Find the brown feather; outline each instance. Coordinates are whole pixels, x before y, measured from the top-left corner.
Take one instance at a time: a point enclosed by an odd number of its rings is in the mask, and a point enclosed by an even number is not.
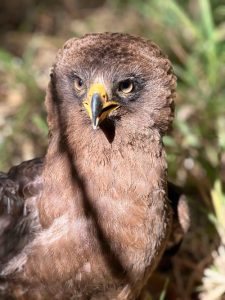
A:
[[[1,275],[7,285],[6,292],[19,299],[51,299],[135,299],[155,268],[166,246],[172,228],[172,208],[167,196],[167,168],[162,140],[162,135],[170,128],[173,117],[174,106],[173,102],[176,80],[169,60],[163,56],[159,48],[153,43],[130,35],[105,33],[88,35],[80,39],[70,39],[58,54],[52,73],[46,96],[46,104],[50,134],[49,144],[43,165],[41,161],[10,171],[5,181],[12,179],[18,199],[22,197],[19,213],[13,213],[12,234],[6,235],[7,223],[3,233],[3,241],[12,236],[19,225],[26,219],[27,229],[23,231],[24,241],[15,251],[6,247],[0,257],[2,264]],[[137,95],[135,101],[125,102],[97,131],[93,130],[81,101],[75,94],[71,84],[73,72],[79,73],[88,85],[97,78],[103,80],[110,98],[114,97],[113,83],[127,76],[138,76],[143,83],[143,87]],[[3,212],[2,220],[8,214]]]

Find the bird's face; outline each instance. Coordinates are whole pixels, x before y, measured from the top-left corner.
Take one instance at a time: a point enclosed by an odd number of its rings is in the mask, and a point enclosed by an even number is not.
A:
[[[67,126],[73,126],[74,121],[82,120],[82,125],[91,126],[94,130],[102,126],[106,120],[111,120],[117,127],[120,124],[126,124],[132,127],[142,130],[142,126],[149,127],[158,126],[159,130],[166,131],[172,119],[173,110],[172,105],[174,95],[175,83],[175,78],[171,70],[170,62],[161,53],[156,45],[141,39],[121,34],[98,34],[86,36],[80,39],[73,39],[68,41],[58,55],[56,63],[53,69],[52,80],[58,101],[59,110],[61,114],[67,116],[68,123]]]
[[[134,74],[129,72],[131,68],[122,68],[121,72],[119,72],[120,66],[120,62],[116,60],[112,62],[114,71],[109,71],[110,66],[101,65],[91,74],[91,78],[85,80],[83,74],[74,75],[74,88],[76,95],[83,94],[83,95],[78,103],[84,107],[86,113],[91,120],[86,122],[89,126],[92,122],[93,129],[97,129],[105,120],[110,119],[117,123],[125,114],[132,113],[135,109],[136,105],[131,103],[138,100],[141,102],[141,96],[145,91],[144,87],[145,83],[144,77],[139,74]]]

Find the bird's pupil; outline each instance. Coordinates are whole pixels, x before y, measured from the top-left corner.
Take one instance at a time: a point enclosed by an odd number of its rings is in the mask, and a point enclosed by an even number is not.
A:
[[[126,80],[122,81],[119,85],[119,91],[123,92],[123,93],[127,94],[131,92],[132,92],[132,91],[134,87],[134,86],[131,80],[127,79],[129,80]]]
[[[123,90],[124,89],[128,89],[130,87],[131,83],[129,80],[127,80],[123,82],[122,85]]]
[[[78,84],[80,87],[84,84],[83,83],[82,79],[78,79]]]

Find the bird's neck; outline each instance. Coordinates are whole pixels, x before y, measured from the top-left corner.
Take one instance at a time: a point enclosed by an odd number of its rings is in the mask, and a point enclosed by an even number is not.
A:
[[[169,234],[171,217],[170,208],[166,196],[166,164],[162,144],[157,132],[152,132],[151,137],[147,135],[125,140],[115,139],[112,144],[107,144],[97,135],[88,140],[81,137],[78,143],[61,148],[55,137],[50,143],[46,159],[43,176],[44,180],[44,190],[39,202],[39,215],[41,224],[53,237],[56,245],[54,249],[58,249],[57,239],[67,247],[65,252],[72,253],[68,260],[74,262],[71,267],[73,271],[78,269],[73,256],[82,253],[83,262],[90,261],[94,269],[93,250],[87,251],[86,256],[83,254],[84,238],[77,238],[78,234],[85,238],[85,243],[96,251],[95,259],[99,259],[104,270],[108,272],[108,260],[105,261],[105,254],[112,262],[116,256],[115,272],[127,270],[131,270],[132,280],[143,279],[155,266],[164,248],[165,242]],[[95,269],[96,275],[100,272]]]
[[[130,204],[139,200],[139,194],[144,201],[144,205],[148,206],[150,200],[149,194],[156,190],[165,190],[166,174],[166,167],[165,156],[160,136],[157,131],[145,135],[133,136],[130,139],[128,134],[122,139],[117,138],[110,144],[101,132],[93,133],[89,139],[80,136],[79,143],[77,140],[67,145],[62,143],[56,135],[50,142],[45,161],[45,165],[43,174],[44,184],[44,188],[42,196],[39,202],[39,211],[41,223],[44,227],[48,227],[57,218],[68,213],[75,216],[86,215],[90,209],[90,204],[106,211],[107,201],[112,205],[119,197],[123,197],[122,201]],[[89,202],[85,207],[85,201]]]

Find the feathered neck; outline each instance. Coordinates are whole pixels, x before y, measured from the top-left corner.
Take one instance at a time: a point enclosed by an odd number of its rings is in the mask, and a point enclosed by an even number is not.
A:
[[[147,195],[154,184],[163,190],[166,173],[166,166],[165,157],[159,132],[146,130],[142,135],[136,136],[124,133],[124,128],[119,128],[115,135],[114,141],[110,143],[101,128],[95,133],[92,128],[85,127],[82,133],[77,134],[68,130],[63,135],[58,132],[51,137],[45,160],[45,165],[43,173],[44,183],[44,188],[42,196],[39,202],[40,218],[42,225],[47,227],[59,216],[69,212],[75,215],[85,214],[85,210],[83,206],[83,198],[88,197],[91,202],[97,203],[98,199],[95,198],[99,195],[106,196],[109,190],[118,188],[121,192],[125,194],[131,185],[137,185],[135,188],[142,194]],[[69,141],[67,137],[72,137]],[[144,178],[140,178],[144,173]],[[143,183],[138,183],[141,179]]]

